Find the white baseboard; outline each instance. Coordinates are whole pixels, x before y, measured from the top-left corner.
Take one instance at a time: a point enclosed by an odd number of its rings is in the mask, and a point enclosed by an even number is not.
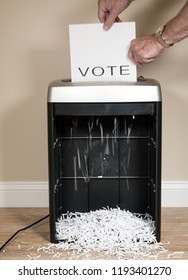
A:
[[[47,182],[42,183],[44,182],[37,183],[39,182],[15,182],[17,183],[12,182],[10,183],[0,183],[0,207],[32,207],[48,207],[49,203],[48,202],[48,187]]]
[[[47,182],[16,182],[17,183],[11,182],[13,183],[0,183],[0,207],[42,207],[48,207],[49,205],[48,200],[49,202],[48,193],[48,186]],[[188,181],[166,181],[162,183],[162,207],[188,207]]]
[[[162,184],[162,206],[165,207],[188,207],[188,182],[186,181],[163,181]]]

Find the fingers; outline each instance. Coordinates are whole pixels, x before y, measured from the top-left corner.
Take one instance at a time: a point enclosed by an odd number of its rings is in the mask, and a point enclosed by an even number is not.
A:
[[[142,66],[142,62],[137,59],[139,58],[136,57],[134,52],[133,52],[131,47],[130,47],[128,52],[128,56],[131,61],[136,65],[140,67]]]
[[[108,15],[108,12],[104,10],[100,9],[99,9],[98,13],[98,17],[101,23],[104,23],[105,22]]]
[[[100,21],[100,22],[104,24],[104,30],[109,30],[115,21],[116,22],[120,22],[119,14],[125,10],[129,5],[132,1],[133,0],[98,0],[98,17]]]
[[[137,54],[133,52],[131,48],[130,48],[128,52],[128,56],[131,61],[136,65],[140,67],[144,64],[148,64],[154,61],[156,59],[154,58],[148,58],[142,57],[142,56]]]
[[[103,27],[105,31],[109,30],[112,26],[114,22],[121,22],[121,20],[118,15],[119,13],[117,9],[118,8],[113,7],[113,8],[107,5],[108,4],[104,5],[106,3],[102,1],[97,2],[99,3],[98,13],[98,17],[100,21],[100,22],[104,24]]]
[[[131,61],[136,65],[140,67],[144,64],[148,64],[154,61],[156,59],[154,58],[145,58],[136,54],[130,49],[129,48],[128,56]]]
[[[115,13],[113,9],[106,17],[105,21],[103,22],[104,24],[104,30],[106,30],[106,31],[110,29],[114,22],[119,22],[121,21],[119,17],[118,18],[116,11]],[[104,15],[103,18],[104,20]]]
[[[153,35],[149,35],[151,36],[139,37],[131,41],[131,44],[128,52],[128,56],[131,61],[135,64],[139,66],[140,66],[143,64],[147,64],[153,62],[161,53],[164,49],[164,47],[160,46]]]

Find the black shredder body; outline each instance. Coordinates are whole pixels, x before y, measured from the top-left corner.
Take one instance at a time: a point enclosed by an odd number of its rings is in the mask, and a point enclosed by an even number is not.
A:
[[[100,83],[73,83],[67,80],[59,80],[50,83],[48,90],[48,144],[49,166],[49,197],[50,219],[50,241],[54,243],[59,242],[56,238],[56,223],[62,215],[68,212],[87,212],[104,208],[117,208],[124,209],[134,213],[150,214],[155,222],[155,232],[157,241],[160,241],[161,207],[161,117],[162,105],[160,84],[155,80],[143,78],[134,83]]]

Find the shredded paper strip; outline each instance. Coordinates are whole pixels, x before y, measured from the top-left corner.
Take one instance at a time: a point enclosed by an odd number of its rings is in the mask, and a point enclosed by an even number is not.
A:
[[[48,250],[52,252],[55,248],[64,250],[62,251],[74,252],[74,257],[77,256],[77,257],[89,254],[90,252],[102,253],[109,256],[114,256],[119,259],[126,259],[127,257],[136,259],[151,258],[157,258],[158,254],[164,251],[163,247],[156,241],[155,232],[155,227],[154,222],[149,214],[142,215],[123,210],[119,208],[113,209],[104,209],[93,211],[86,213],[71,213],[63,214],[56,224],[57,238],[60,242],[56,244],[49,245]]]

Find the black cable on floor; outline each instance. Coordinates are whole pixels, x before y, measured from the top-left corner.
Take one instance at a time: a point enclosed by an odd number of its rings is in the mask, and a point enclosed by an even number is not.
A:
[[[20,232],[26,230],[31,227],[39,223],[49,217],[49,214],[47,215],[46,216],[31,224],[30,225],[20,229],[11,236],[0,248],[0,251],[2,251],[2,250],[15,236]]]

